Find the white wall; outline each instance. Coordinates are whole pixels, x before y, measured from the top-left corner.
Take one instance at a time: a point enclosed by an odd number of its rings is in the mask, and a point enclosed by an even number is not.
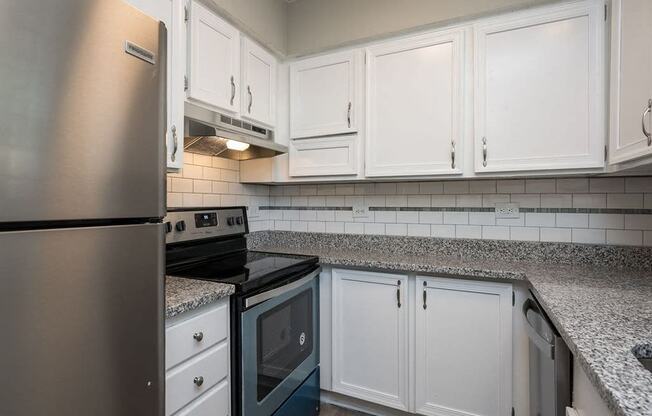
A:
[[[289,4],[288,11],[288,38],[287,51],[289,56],[299,56],[353,43],[402,32],[421,27],[473,17],[512,10],[551,2],[551,0],[298,0]]]
[[[287,53],[287,9],[288,3],[284,0],[204,0],[207,4],[211,5],[226,18],[234,22],[242,30],[257,41],[270,49],[277,54],[282,56]]]

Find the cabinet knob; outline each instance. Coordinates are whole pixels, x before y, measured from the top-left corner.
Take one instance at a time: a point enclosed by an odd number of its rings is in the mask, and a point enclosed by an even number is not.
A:
[[[199,387],[203,385],[204,381],[204,380],[203,376],[198,376],[193,379],[193,383],[197,386]]]
[[[198,332],[194,334],[193,333],[193,337],[197,342],[201,342],[203,340],[204,336],[203,332]]]

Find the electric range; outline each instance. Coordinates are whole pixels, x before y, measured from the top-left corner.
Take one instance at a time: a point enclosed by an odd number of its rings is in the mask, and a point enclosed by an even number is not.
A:
[[[224,208],[189,208],[169,210],[166,219],[166,274],[174,277],[212,281],[235,285],[235,294],[230,298],[231,321],[231,372],[232,414],[242,416],[262,416],[317,415],[319,411],[319,272],[318,257],[264,252],[247,250],[245,235],[249,232],[245,206]]]

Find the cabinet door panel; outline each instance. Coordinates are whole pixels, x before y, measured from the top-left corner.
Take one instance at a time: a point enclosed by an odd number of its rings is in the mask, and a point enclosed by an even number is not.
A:
[[[334,136],[305,139],[291,140],[289,148],[289,175],[298,177],[305,176],[334,175],[352,175],[357,173],[357,135]]]
[[[624,162],[652,153],[652,147],[643,131],[642,124],[645,123],[648,131],[652,131],[652,115],[643,119],[643,114],[648,106],[648,100],[652,99],[652,3],[648,0],[616,0],[613,4],[612,47],[612,93],[610,163]]]
[[[293,63],[290,67],[290,88],[291,92],[290,105],[291,109],[290,120],[290,138],[308,137],[357,132],[358,94],[356,89],[359,82],[357,73],[361,65],[361,55],[359,51],[353,51],[312,58]]]
[[[243,47],[242,112],[243,117],[269,125],[274,125],[275,117],[276,83],[276,59],[269,53],[249,39],[243,38]]]
[[[461,173],[459,160],[453,160],[453,147],[461,143],[462,88],[463,68],[462,60],[463,30],[435,33],[372,47],[367,50],[367,151],[366,176],[401,176]]]
[[[193,2],[190,14],[190,75],[188,96],[205,104],[233,112],[237,112],[240,107],[239,85],[240,71],[240,35],[236,29],[211,11],[197,2]]]
[[[511,406],[511,285],[423,277],[417,278],[416,333],[416,408],[418,413],[437,416],[466,415],[498,416],[507,414]]]
[[[604,163],[605,112],[604,75],[604,34],[603,7],[602,2],[589,1],[505,16],[476,25],[475,51],[476,172],[591,168],[602,167]]]
[[[407,276],[401,275],[334,269],[332,273],[333,285],[333,391],[398,409],[407,410],[407,368],[408,362],[407,297],[405,292],[407,288]],[[398,306],[397,294],[400,298],[401,307]]]

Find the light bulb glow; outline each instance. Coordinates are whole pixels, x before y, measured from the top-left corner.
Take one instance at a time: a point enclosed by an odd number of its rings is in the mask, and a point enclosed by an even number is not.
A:
[[[251,146],[247,143],[243,143],[238,141],[232,140],[227,140],[226,143],[227,148],[231,150],[240,151],[244,151],[246,150]]]

